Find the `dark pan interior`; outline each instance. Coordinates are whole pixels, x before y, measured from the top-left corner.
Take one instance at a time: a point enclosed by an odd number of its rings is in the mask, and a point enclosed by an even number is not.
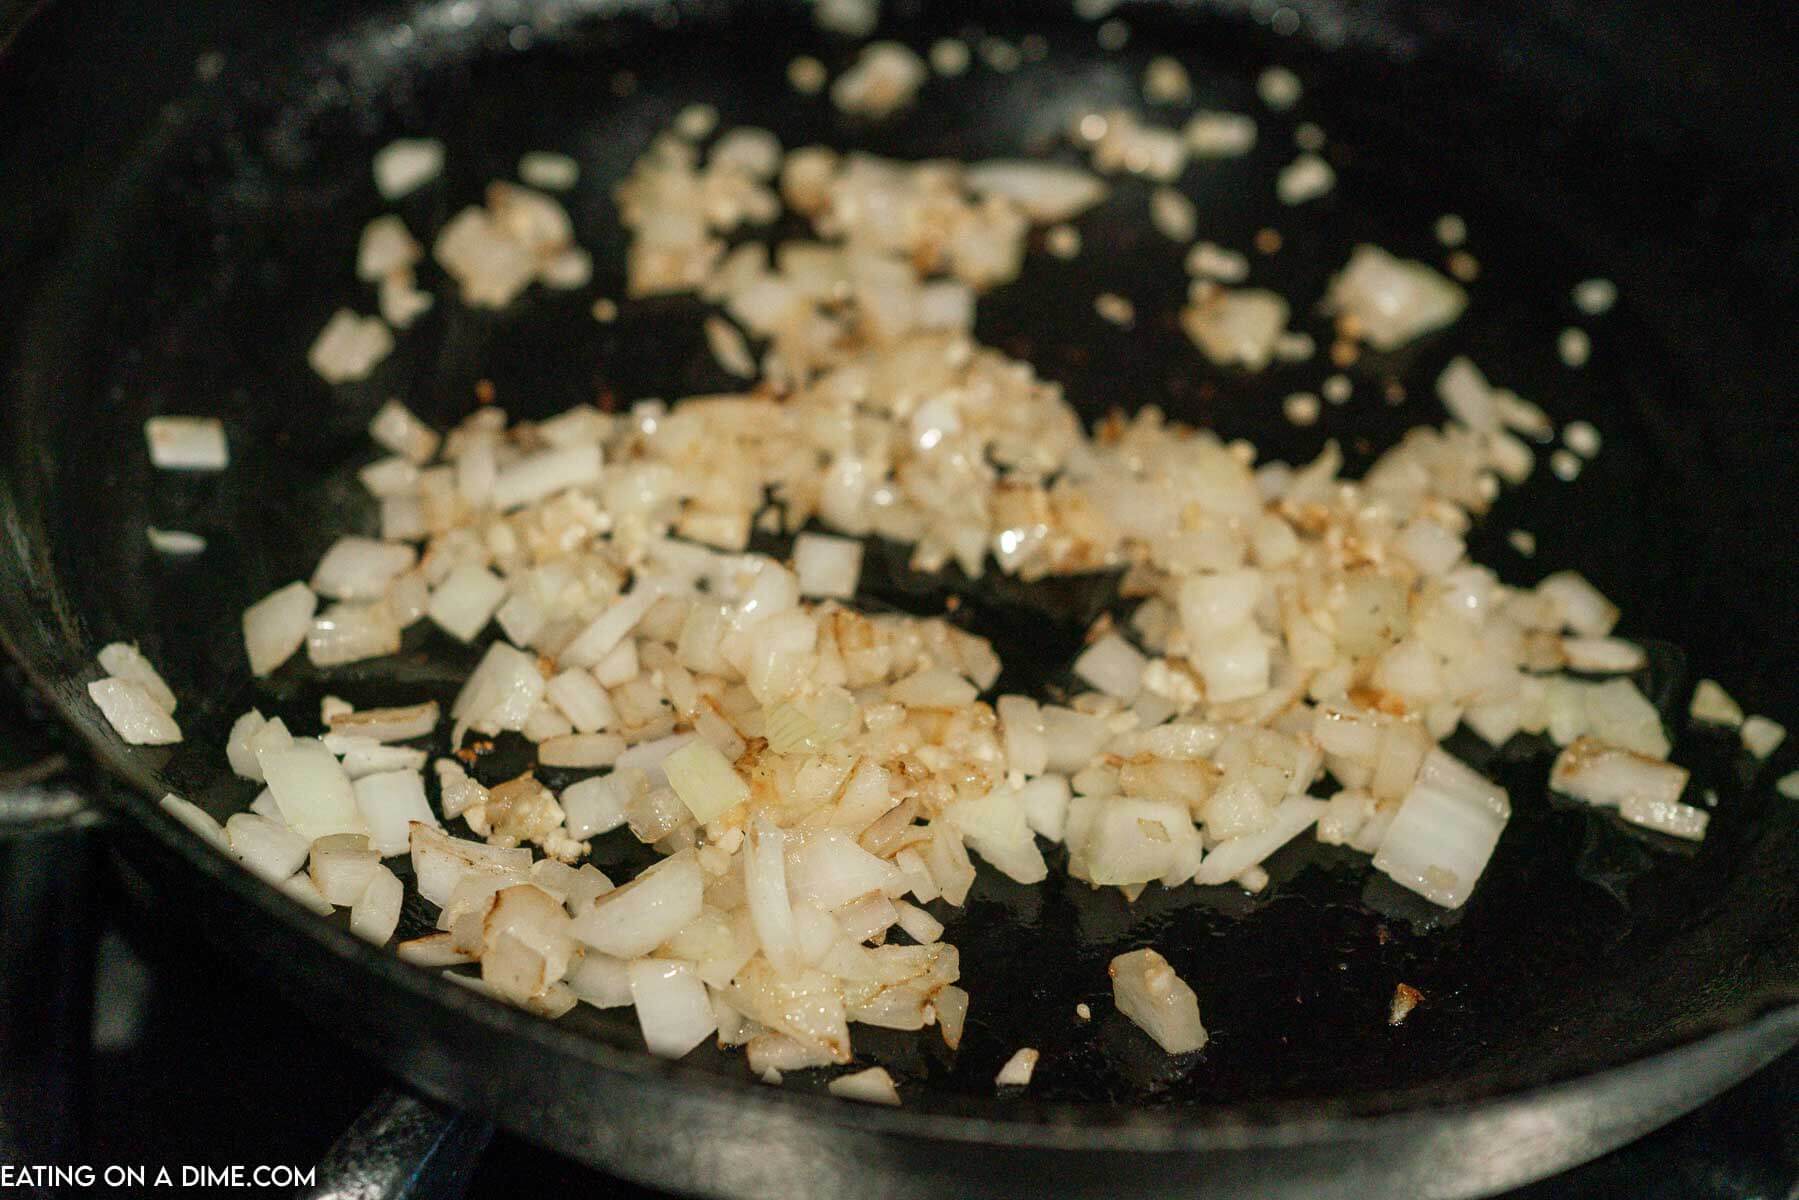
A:
[[[1492,33],[1441,13],[1423,29],[1304,7],[1300,36],[1281,37],[1234,11],[1127,4],[1135,34],[1121,53],[1101,55],[1091,28],[1054,9],[915,5],[888,22],[912,44],[972,28],[1045,37],[1043,60],[928,84],[916,112],[869,128],[788,90],[782,67],[801,50],[839,66],[851,52],[789,8],[525,9],[462,0],[350,25],[322,51],[227,60],[217,80],[200,80],[128,159],[22,321],[9,405],[7,585],[34,603],[6,620],[63,697],[75,696],[87,647],[135,638],[182,697],[183,747],[134,754],[167,786],[223,816],[254,794],[223,767],[228,721],[253,704],[310,730],[325,677],[295,663],[261,686],[248,680],[236,623],[244,604],[296,576],[345,528],[374,528],[353,469],[372,457],[362,429],[392,393],[443,425],[465,413],[482,378],[515,418],[547,414],[578,402],[724,390],[686,298],[630,305],[613,326],[590,319],[592,296],[622,294],[620,235],[608,189],[682,104],[715,103],[725,125],[764,124],[790,147],[816,141],[908,157],[1056,153],[1071,113],[1136,100],[1143,64],[1172,48],[1193,68],[1199,103],[1260,113],[1264,133],[1249,159],[1188,170],[1204,238],[1242,248],[1266,224],[1285,239],[1253,276],[1295,299],[1295,324],[1328,345],[1328,323],[1309,308],[1356,240],[1439,261],[1431,223],[1444,211],[1465,216],[1482,275],[1457,329],[1352,368],[1356,396],[1307,430],[1285,423],[1278,401],[1330,373],[1324,358],[1248,376],[1207,366],[1172,323],[1184,286],[1179,252],[1144,221],[1145,185],[1126,183],[1081,224],[1086,250],[1073,263],[1033,254],[1022,279],[981,303],[980,338],[1031,360],[1089,416],[1151,402],[1297,463],[1336,437],[1359,467],[1409,426],[1443,419],[1429,382],[1458,349],[1557,418],[1594,420],[1606,448],[1572,485],[1539,476],[1501,501],[1472,544],[1510,583],[1577,566],[1624,607],[1623,634],[1657,641],[1645,684],[1679,733],[1694,678],[1720,677],[1752,708],[1793,723],[1791,600],[1791,485],[1744,468],[1767,451],[1752,393],[1757,338],[1779,330],[1792,279],[1760,252],[1794,242],[1755,211],[1771,180],[1729,169],[1732,147],[1690,143],[1681,127],[1542,96],[1581,74],[1572,48],[1514,71],[1432,53]],[[1511,789],[1515,818],[1468,908],[1443,914],[1389,885],[1360,858],[1302,840],[1271,860],[1268,891],[1153,888],[1134,905],[1063,879],[1021,888],[985,870],[965,912],[943,909],[973,1003],[965,1046],[857,1027],[857,1047],[894,1070],[913,1110],[1032,1116],[1064,1100],[1198,1109],[1287,1100],[1385,1108],[1501,1091],[1623,1062],[1799,997],[1799,821],[1724,736],[1682,732],[1678,756],[1717,797],[1711,837],[1690,850],[1545,795],[1548,755],[1521,740],[1495,754],[1464,733],[1451,745]],[[415,231],[431,231],[531,149],[561,149],[583,162],[570,210],[599,263],[593,287],[571,295],[534,291],[499,316],[439,301],[367,384],[330,389],[303,367],[306,346],[338,303],[372,304],[351,271],[357,231],[383,208],[367,175],[370,152],[401,133],[445,137],[448,174],[399,206]],[[883,568],[870,591],[882,602],[939,612],[950,588],[966,596],[958,617],[994,638],[1024,684],[1054,681],[1083,620],[1109,599],[1103,580],[1035,592],[928,581]],[[1154,942],[1196,988],[1214,1042],[1200,1055],[1168,1059],[1112,1011],[1104,964],[1115,952]],[[450,694],[474,657],[415,626],[400,657],[331,673],[329,687],[357,702]],[[142,451],[141,421],[154,412],[213,413],[227,424],[234,463],[217,478],[154,473]],[[1338,189],[1299,211],[1272,203],[1271,179],[1307,119],[1328,130]],[[1273,60],[1299,68],[1308,93],[1294,114],[1261,114],[1251,82]],[[993,1071],[1020,1044],[1045,1052],[1029,1100],[992,1100]],[[1626,299],[1609,317],[1579,320],[1567,289],[1596,273],[1619,279]],[[145,544],[145,524],[202,532],[210,548],[194,562],[160,558]],[[631,1015],[582,1009],[563,1023],[625,1048],[639,1044]],[[1576,373],[1556,361],[1556,331],[1577,321],[1592,330],[1593,362]],[[1092,313],[1102,290],[1134,300],[1137,327],[1121,332]],[[623,831],[595,845],[602,867],[643,861]],[[1401,981],[1427,997],[1402,1028],[1384,1018]],[[687,1069],[744,1075],[738,1058],[702,1048]],[[1532,560],[1506,545],[1514,527],[1538,537]]]

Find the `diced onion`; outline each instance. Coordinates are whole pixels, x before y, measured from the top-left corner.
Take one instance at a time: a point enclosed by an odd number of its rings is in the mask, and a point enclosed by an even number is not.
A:
[[[353,785],[334,755],[317,739],[301,738],[285,748],[261,752],[259,759],[267,784],[287,824],[309,841],[337,833],[367,833],[367,825],[357,806]]]
[[[245,641],[252,672],[256,676],[267,675],[287,661],[306,641],[318,604],[318,597],[305,583],[295,582],[275,591],[245,610],[242,621]]]
[[[1689,707],[1689,714],[1695,721],[1732,728],[1739,728],[1745,719],[1744,710],[1715,680],[1701,679],[1696,686]]]
[[[1025,1087],[1030,1083],[1040,1056],[1039,1052],[1033,1048],[1025,1047],[1015,1052],[1000,1069],[995,1079],[996,1087]]]
[[[600,896],[575,919],[571,932],[580,941],[612,957],[631,959],[651,952],[699,915],[703,901],[703,875],[691,852],[670,857],[643,872],[635,880]]]
[[[417,555],[411,546],[352,536],[339,539],[329,548],[316,567],[311,580],[311,589],[320,595],[339,600],[373,600],[381,598],[396,577],[413,566]]]
[[[216,418],[188,416],[157,416],[145,421],[145,435],[152,464],[160,469],[176,470],[219,471],[229,466],[229,456],[223,424]]]
[[[442,172],[445,156],[443,143],[435,139],[419,138],[401,138],[389,143],[374,155],[372,162],[374,179],[381,198],[392,201],[403,198],[436,178]]]
[[[311,843],[309,873],[313,883],[324,897],[337,907],[351,907],[358,902],[381,867],[380,855],[370,847],[368,838],[359,834],[338,834],[318,839]]]
[[[306,864],[310,843],[306,837],[283,825],[246,812],[235,814],[226,821],[225,829],[232,851],[249,870],[271,883],[280,884]]]
[[[123,679],[109,678],[92,681],[87,685],[88,694],[114,729],[127,743],[137,745],[165,745],[181,742],[181,730],[167,710],[140,684]]]
[[[715,1031],[717,1024],[709,997],[692,964],[673,960],[641,959],[629,964],[628,977],[632,998],[646,1044],[651,1053],[668,1058],[682,1057]]]
[[[1109,967],[1115,1002],[1119,1011],[1145,1032],[1168,1054],[1180,1054],[1202,1049],[1209,1038],[1202,1024],[1196,994],[1176,973],[1164,957],[1150,947],[1115,956]]]
[[[352,933],[376,945],[385,945],[394,935],[400,918],[404,896],[404,887],[396,875],[385,866],[377,864],[362,894],[351,906],[349,925]]]
[[[175,695],[149,661],[132,645],[116,642],[103,647],[97,656],[100,666],[110,676],[137,684],[161,708],[172,715],[177,707]]]
[[[1117,634],[1109,634],[1088,647],[1075,661],[1072,669],[1077,676],[1102,691],[1129,702],[1141,690],[1143,673],[1147,660],[1137,649]]]
[[[353,781],[352,787],[357,809],[366,825],[371,846],[381,857],[391,857],[409,852],[412,824],[435,826],[438,821],[427,802],[421,776],[411,769],[363,775]]]
[[[883,1067],[874,1067],[833,1079],[828,1085],[829,1092],[836,1096],[861,1102],[894,1106],[898,1106],[902,1103],[891,1075]]]
[[[805,596],[847,599],[855,594],[860,574],[863,554],[862,544],[852,539],[803,532],[794,541],[794,569],[799,582],[800,593]]]
[[[1377,850],[1373,865],[1402,885],[1443,907],[1456,908],[1466,902],[1495,848],[1511,813],[1506,792],[1440,749],[1429,751],[1417,778],[1400,805]]]
[[[696,739],[671,753],[662,765],[668,782],[697,821],[708,822],[749,799],[749,787],[720,752],[707,742]]]

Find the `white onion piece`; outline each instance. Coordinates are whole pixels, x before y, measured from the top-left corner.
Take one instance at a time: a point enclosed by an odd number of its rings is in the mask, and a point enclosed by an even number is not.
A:
[[[1620,611],[1583,577],[1576,572],[1563,571],[1552,574],[1537,585],[1536,593],[1554,604],[1564,626],[1578,634],[1590,637],[1602,637],[1608,635],[1618,619]]]
[[[1208,572],[1181,580],[1178,605],[1183,626],[1191,642],[1198,644],[1207,638],[1223,635],[1237,628],[1252,617],[1263,590],[1263,576],[1259,570],[1245,568]]]
[[[1034,222],[1048,224],[1068,220],[1098,203],[1106,196],[1107,186],[1100,178],[1082,169],[1049,162],[1025,160],[994,160],[975,164],[964,171],[963,182],[975,194],[1000,196],[1012,201]]]
[[[1511,813],[1506,791],[1438,748],[1429,751],[1415,780],[1388,827],[1373,860],[1375,868],[1434,903],[1447,908],[1458,908],[1467,900],[1499,841]]]
[[[160,529],[154,526],[146,526],[146,536],[152,548],[159,553],[177,556],[190,556],[202,554],[208,545],[204,536],[189,531]]]
[[[1620,808],[1628,799],[1646,808],[1676,805],[1690,778],[1687,769],[1592,738],[1583,737],[1574,741],[1559,754],[1549,775],[1551,788],[1593,804]]]
[[[605,776],[582,780],[565,788],[560,798],[569,835],[579,840],[609,832],[625,824],[628,807],[648,789],[648,782],[643,770],[625,767]]]
[[[703,875],[692,852],[679,853],[651,867],[634,880],[596,898],[588,908],[576,917],[571,932],[582,942],[616,958],[635,958],[654,950],[700,914],[703,902]]]
[[[1689,707],[1689,714],[1695,721],[1731,728],[1739,728],[1745,720],[1744,710],[1717,682],[1709,679],[1701,679],[1695,687]]]
[[[372,169],[376,186],[383,199],[391,201],[401,199],[437,177],[443,169],[445,155],[443,142],[435,139],[419,138],[401,138],[389,143],[373,156]]]
[[[669,784],[696,820],[702,823],[709,822],[749,799],[749,787],[720,752],[704,740],[696,739],[672,752],[663,763],[663,769]]]
[[[995,709],[1003,731],[1007,763],[1010,769],[1031,776],[1041,774],[1046,768],[1049,751],[1042,713],[1036,701],[1024,696],[1008,695],[997,698]]]
[[[752,822],[748,833],[744,866],[745,886],[752,922],[764,955],[779,974],[790,974],[801,965],[794,919],[786,878],[786,835],[765,817],[757,816]]]
[[[336,384],[365,380],[378,364],[392,352],[395,343],[391,331],[379,316],[362,316],[348,308],[339,308],[322,328],[308,351],[307,362],[326,383]]]
[[[343,600],[372,600],[381,598],[396,577],[413,566],[417,556],[413,547],[350,535],[336,541],[319,561],[310,582],[313,591],[327,597]]]
[[[893,902],[896,913],[896,921],[905,932],[920,944],[932,944],[940,939],[944,931],[944,925],[924,909],[905,902]]]
[[[933,998],[932,1004],[946,1045],[953,1051],[958,1048],[963,1034],[969,1001],[968,992],[950,984],[940,989]]]
[[[929,74],[923,59],[899,42],[879,41],[866,44],[852,65],[831,85],[830,95],[833,102],[842,112],[879,119],[910,103]]]
[[[943,898],[958,907],[963,903],[976,877],[976,873],[961,835],[950,821],[937,821],[932,824],[932,837],[926,852],[925,861]]]
[[[89,682],[87,689],[90,697],[110,724],[123,740],[132,745],[165,745],[181,742],[182,734],[173,718],[156,699],[139,684],[118,678],[107,678]]]
[[[941,667],[928,667],[894,683],[888,689],[889,699],[909,707],[954,709],[973,702],[978,695],[978,691],[958,673]]]
[[[546,685],[546,696],[569,720],[576,730],[587,733],[603,730],[616,721],[616,714],[605,690],[590,672],[571,668],[551,678]]]
[[[1450,415],[1477,432],[1490,433],[1497,432],[1502,423],[1498,396],[1477,365],[1464,356],[1457,356],[1450,361],[1436,381],[1437,393]]]
[[[501,470],[494,482],[492,494],[493,506],[503,511],[507,511],[571,488],[597,484],[601,478],[602,460],[600,447],[596,444],[579,444],[540,451],[517,461]]]
[[[318,597],[305,583],[295,582],[273,592],[245,610],[242,620],[245,643],[253,675],[264,676],[285,663],[305,642],[318,606]]]
[[[1274,292],[1258,289],[1228,289],[1214,286],[1180,312],[1183,330],[1211,361],[1220,365],[1240,365],[1252,372],[1262,370],[1273,358],[1276,344],[1286,328],[1290,310],[1286,300]]]
[[[1150,947],[1118,955],[1109,964],[1115,1003],[1119,1011],[1151,1037],[1166,1053],[1175,1054],[1196,1051],[1204,1047],[1209,1037],[1202,1024],[1196,994],[1176,973],[1164,957]]]
[[[1425,334],[1453,323],[1468,304],[1462,289],[1424,264],[1398,258],[1376,246],[1364,244],[1356,246],[1347,265],[1332,280],[1325,299],[1326,310],[1354,318],[1357,335],[1379,350],[1393,350]]]
[[[543,958],[544,974],[542,981],[530,980],[527,994],[539,995],[548,984],[563,978],[579,948],[569,932],[571,920],[561,901],[533,883],[510,885],[497,891],[482,924],[482,936],[489,946],[497,939],[512,937]]]
[[[501,848],[452,837],[440,829],[416,822],[410,828],[410,855],[419,896],[440,907],[448,904],[459,883],[471,872],[522,876],[529,868],[532,856],[528,848]]]
[[[863,555],[863,545],[853,539],[803,532],[794,540],[793,555],[794,569],[801,596],[846,599],[855,595],[860,575]]]
[[[285,825],[285,821],[281,816],[279,809],[268,789],[265,787],[260,789],[250,806],[248,811]]]
[[[137,684],[166,712],[173,714],[177,706],[176,697],[161,676],[135,646],[120,642],[116,642],[103,647],[96,657],[100,666],[110,676]]]
[[[666,783],[666,776],[663,770],[666,759],[677,750],[694,740],[697,734],[681,733],[647,742],[641,742],[628,748],[615,763],[615,773],[630,769],[642,770],[646,775],[651,786],[660,786]]]
[[[1619,813],[1625,821],[1675,837],[1698,842],[1704,838],[1709,824],[1710,814],[1700,808],[1680,802],[1666,803],[1631,794],[1619,803]]]
[[[1027,1047],[1015,1052],[1000,1069],[995,1078],[995,1085],[1001,1087],[1024,1087],[1029,1085],[1040,1057],[1039,1050]]]
[[[434,458],[441,441],[440,435],[397,400],[390,399],[378,411],[369,426],[370,437],[379,445],[412,464],[422,465]],[[372,467],[364,471],[364,483],[369,484],[368,472]],[[399,479],[395,478],[393,486],[399,487]],[[408,482],[416,482],[416,472]]]
[[[1103,800],[1090,822],[1078,831],[1069,828],[1070,872],[1095,884],[1126,886],[1162,879],[1172,884],[1190,878],[1203,869],[1200,839],[1184,807],[1173,802],[1121,796]]]
[[[1430,575],[1445,575],[1461,558],[1465,551],[1464,540],[1435,521],[1420,517],[1409,522],[1400,532],[1396,542],[1397,548],[1423,572]]]
[[[853,837],[839,829],[814,830],[799,840],[796,835],[789,834],[784,867],[788,895],[793,902],[811,904],[822,910],[836,909],[870,893],[898,895],[904,881],[896,868],[862,848]]]
[[[277,883],[278,890],[290,897],[318,915],[331,916],[334,911],[333,905],[321,895],[308,877],[303,874],[298,874]]]
[[[437,932],[399,943],[395,948],[395,953],[401,960],[422,967],[443,967],[463,964],[473,961],[473,956],[456,948],[450,935],[446,932]]]
[[[1143,672],[1148,660],[1139,651],[1122,637],[1114,633],[1101,638],[1086,649],[1074,661],[1072,669],[1076,676],[1104,692],[1129,702],[1141,691]]]
[[[1303,153],[1277,174],[1276,193],[1282,203],[1289,206],[1298,205],[1328,193],[1335,184],[1335,173],[1326,160],[1314,153]]]
[[[1068,778],[1057,774],[1045,774],[1030,780],[1017,790],[1017,801],[1027,824],[1033,832],[1052,842],[1059,843],[1063,841],[1071,795]]]
[[[441,713],[436,701],[427,701],[415,705],[345,712],[326,718],[332,733],[353,735],[377,742],[405,741],[428,735],[436,728]]]
[[[1060,706],[1046,705],[1040,709],[1048,748],[1046,768],[1051,771],[1067,774],[1080,770],[1104,747],[1108,734],[1106,723],[1101,718]]]
[[[411,843],[411,826],[416,823],[431,826],[439,824],[426,799],[422,777],[414,770],[401,770],[362,776],[354,780],[352,787],[357,807],[367,827],[371,846],[383,858],[407,853]]]
[[[309,841],[337,833],[367,833],[367,826],[357,806],[352,783],[328,748],[314,738],[294,739],[290,747],[260,752],[259,759],[269,788],[287,824]]]
[[[383,600],[370,603],[337,603],[314,618],[306,635],[308,659],[316,666],[330,667],[388,655],[399,651],[402,631],[392,612]]]
[[[631,1006],[633,1002],[628,962],[590,950],[571,970],[566,981],[581,1001],[601,1009]]]
[[[248,748],[251,754],[257,758],[260,771],[261,758],[264,754],[289,748],[294,744],[294,740],[281,718],[275,717],[262,722],[248,737]]]
[[[1647,656],[1642,647],[1622,639],[1607,637],[1565,637],[1560,641],[1569,667],[1578,671],[1597,674],[1619,674],[1640,670],[1647,662]]]
[[[1784,726],[1764,716],[1750,715],[1743,721],[1740,732],[1740,738],[1744,747],[1755,759],[1764,760],[1770,756],[1785,739],[1787,731]]]
[[[619,688],[636,680],[640,672],[636,641],[628,637],[617,642],[606,654],[593,664],[591,670],[596,681],[607,688]]]
[[[538,746],[538,761],[545,766],[567,768],[588,769],[613,765],[625,749],[626,744],[623,738],[613,734],[590,733],[586,734],[568,734],[543,740]]]
[[[832,1095],[865,1103],[898,1106],[902,1103],[891,1075],[883,1067],[873,1067],[865,1070],[842,1076],[832,1080],[827,1086]]]
[[[209,471],[223,470],[230,462],[223,424],[216,418],[188,416],[158,416],[147,419],[144,427],[150,460],[158,469]]]
[[[544,151],[530,151],[521,156],[518,166],[518,173],[521,180],[532,187],[553,191],[566,191],[575,186],[579,176],[579,165],[574,159],[562,154]]]
[[[568,665],[593,668],[616,648],[661,597],[660,589],[640,584],[629,593],[619,597],[575,637],[563,650],[559,658]]]
[[[763,1033],[751,1038],[746,1045],[746,1058],[752,1072],[765,1076],[769,1073],[814,1068],[830,1065],[836,1061],[828,1051],[777,1033]]]
[[[323,740],[333,753],[338,754],[346,774],[354,781],[375,774],[400,771],[415,773],[422,771],[429,756],[423,749],[385,745],[363,737],[351,735],[327,734]]]
[[[507,584],[490,570],[471,563],[463,563],[454,568],[432,592],[427,610],[429,618],[453,637],[465,643],[473,640],[487,624],[506,596]]]
[[[404,886],[395,874],[383,865],[377,863],[362,894],[351,905],[349,927],[352,933],[376,945],[384,945],[393,937],[400,919],[404,897]]]
[[[306,837],[276,822],[245,812],[231,815],[224,828],[232,851],[248,869],[268,882],[278,884],[290,877],[306,863],[310,842]]]
[[[495,642],[490,647],[453,702],[451,715],[461,726],[471,726],[486,732],[521,729],[543,696],[545,681],[534,657],[503,642]]]
[[[1202,109],[1190,119],[1183,130],[1183,138],[1192,155],[1197,158],[1239,157],[1249,152],[1256,143],[1257,127],[1254,118],[1244,114]]]
[[[1656,709],[1630,680],[1615,679],[1584,688],[1585,728],[1599,740],[1657,759],[1665,758],[1671,747]]]
[[[180,797],[170,793],[163,796],[159,802],[163,809],[202,839],[223,850],[230,851],[230,844],[222,826],[204,810]]]
[[[422,258],[422,248],[407,228],[402,218],[394,214],[383,214],[370,221],[363,229],[359,240],[356,261],[356,276],[365,282],[376,283],[396,272],[408,271]]]
[[[959,801],[944,812],[962,834],[965,844],[1003,874],[1019,883],[1034,884],[1047,877],[1047,868],[1015,793],[1001,788],[983,797]]]
[[[350,907],[356,904],[381,866],[379,853],[370,848],[368,837],[358,834],[337,834],[315,840],[310,848],[309,876],[322,895],[336,907]]]

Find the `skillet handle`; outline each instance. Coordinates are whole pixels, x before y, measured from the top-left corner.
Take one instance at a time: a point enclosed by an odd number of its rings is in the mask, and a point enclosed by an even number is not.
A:
[[[492,1124],[470,1114],[449,1110],[406,1093],[388,1089],[379,1094],[334,1145],[317,1168],[314,1186],[299,1193],[303,1200],[419,1200],[464,1196],[476,1165],[493,1134]]]

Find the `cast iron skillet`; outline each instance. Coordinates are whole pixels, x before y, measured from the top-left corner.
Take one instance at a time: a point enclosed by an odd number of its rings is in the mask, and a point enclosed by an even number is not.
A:
[[[1045,37],[1042,61],[929,86],[920,111],[885,126],[856,127],[786,90],[781,66],[802,49],[840,65],[851,51],[784,6],[452,3],[327,16],[298,11],[280,46],[236,50],[245,18],[209,14],[230,54],[212,60],[130,141],[106,145],[105,94],[137,77],[166,89],[173,46],[130,35],[162,18],[128,13],[111,71],[70,64],[66,13],[8,61],[10,99],[35,116],[0,143],[18,335],[7,354],[0,599],[7,646],[123,784],[106,802],[169,918],[206,932],[416,1085],[572,1155],[666,1187],[714,1193],[1285,1194],[1320,1185],[1458,1196],[1509,1187],[1605,1149],[1688,1108],[1799,1039],[1795,812],[1723,737],[1683,733],[1679,755],[1718,796],[1711,837],[1692,852],[1545,796],[1540,748],[1453,746],[1510,787],[1516,816],[1473,902],[1445,915],[1386,885],[1354,857],[1299,843],[1271,861],[1268,891],[1152,890],[1133,906],[1062,880],[1022,889],[986,872],[951,929],[974,1001],[967,1040],[954,1057],[935,1038],[857,1030],[858,1046],[901,1078],[906,1108],[877,1111],[821,1099],[822,1078],[754,1085],[739,1060],[705,1049],[672,1066],[644,1056],[629,1014],[582,1011],[554,1025],[492,1004],[357,942],[212,856],[154,808],[171,789],[224,816],[250,798],[218,752],[229,719],[253,703],[310,729],[321,678],[301,664],[253,687],[241,658],[236,617],[246,602],[305,572],[340,527],[372,520],[353,480],[369,413],[389,393],[443,423],[465,412],[482,377],[516,417],[610,396],[678,395],[722,387],[683,299],[642,305],[608,328],[586,316],[592,294],[618,294],[621,244],[607,190],[655,130],[692,99],[783,135],[913,156],[1049,152],[1072,111],[1131,101],[1146,59],[1173,48],[1194,66],[1201,102],[1249,109],[1254,72],[1270,60],[1299,66],[1309,90],[1298,113],[1269,119],[1249,161],[1188,173],[1206,237],[1244,247],[1262,224],[1278,224],[1285,246],[1256,275],[1302,301],[1296,323],[1325,339],[1326,324],[1303,308],[1356,239],[1431,259],[1438,213],[1465,215],[1484,277],[1457,332],[1355,368],[1356,399],[1306,431],[1278,419],[1278,398],[1325,373],[1319,361],[1249,378],[1205,367],[1169,321],[1183,282],[1175,249],[1147,229],[1135,184],[1083,222],[1087,252],[1071,264],[1036,255],[1022,281],[983,302],[979,333],[1061,381],[1085,414],[1152,401],[1298,462],[1336,436],[1359,466],[1407,425],[1440,420],[1428,383],[1453,349],[1468,348],[1497,380],[1605,431],[1606,450],[1572,487],[1541,479],[1503,499],[1474,545],[1513,581],[1576,564],[1626,608],[1625,634],[1660,640],[1642,682],[1679,732],[1694,673],[1716,674],[1758,709],[1793,717],[1783,575],[1793,499],[1742,470],[1790,460],[1790,369],[1770,335],[1791,323],[1791,226],[1791,176],[1756,167],[1741,126],[1704,118],[1706,91],[1639,47],[1679,23],[1654,11],[1568,23],[1552,10],[1125,5],[1133,41],[1110,58],[1061,9],[903,7],[886,28],[914,43],[973,28]],[[585,173],[570,208],[600,263],[594,289],[478,316],[443,300],[367,385],[329,390],[302,367],[304,347],[353,284],[355,231],[382,208],[366,174],[369,152],[400,133],[441,133],[451,144],[448,176],[400,207],[416,229],[433,228],[530,148],[575,152]],[[877,551],[873,598],[924,612],[962,591],[960,617],[996,639],[1025,687],[1053,681],[1082,623],[1110,601],[1105,580],[1026,590],[911,578]],[[1121,949],[1154,942],[1198,988],[1215,1041],[1201,1056],[1168,1060],[1111,1010],[1104,963]],[[136,638],[180,693],[187,743],[171,751],[123,749],[84,699],[93,646]],[[331,674],[330,688],[359,703],[450,692],[470,659],[415,630],[400,658]],[[142,418],[156,411],[217,414],[228,425],[235,461],[221,477],[153,473],[140,450]],[[1275,211],[1266,189],[1300,119],[1328,129],[1340,187],[1312,210]],[[1627,301],[1593,327],[1595,363],[1572,374],[1553,357],[1571,282],[1594,273],[1618,279]],[[993,1070],[1025,1043],[1045,1052],[1028,1096],[994,1097]],[[145,524],[201,531],[210,548],[192,563],[151,553]],[[1135,299],[1139,324],[1123,333],[1092,317],[1092,295],[1109,289]],[[1403,1027],[1386,1026],[1387,1000],[1401,981],[1427,996]],[[639,862],[627,841],[604,839],[595,856],[608,867]],[[1515,525],[1537,533],[1534,560],[1506,548]]]

